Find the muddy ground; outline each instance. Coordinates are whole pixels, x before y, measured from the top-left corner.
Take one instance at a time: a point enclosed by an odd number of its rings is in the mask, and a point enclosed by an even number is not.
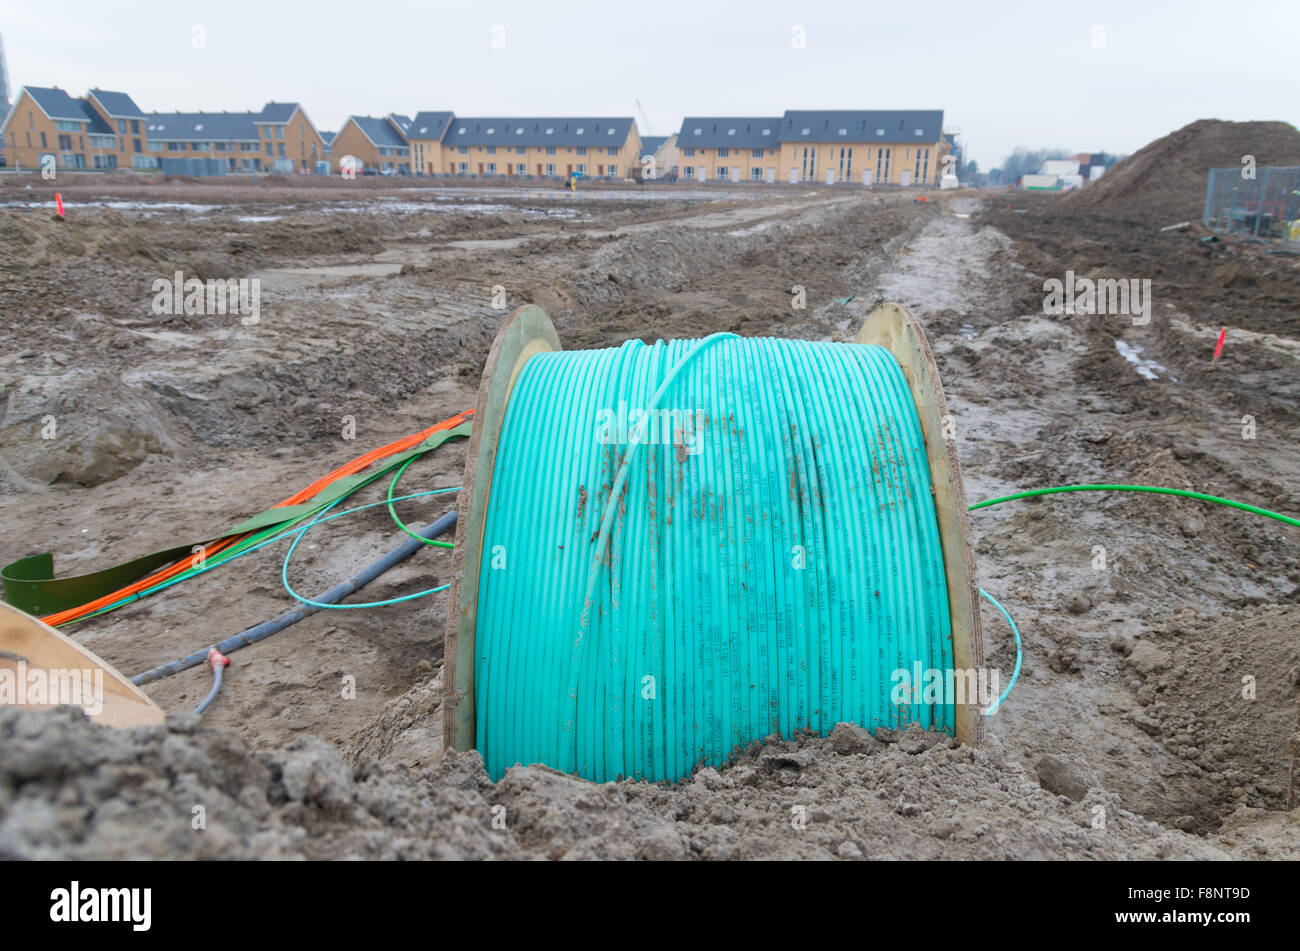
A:
[[[509,309],[533,301],[551,312],[566,348],[714,332],[849,340],[876,303],[898,300],[925,322],[944,379],[970,500],[1066,482],[1131,482],[1188,488],[1300,513],[1300,264],[1254,247],[1064,211],[1055,196],[868,192],[855,188],[645,186],[579,190],[355,184],[142,182],[127,178],[61,186],[69,218],[52,222],[48,188],[10,178],[0,193],[0,561],[53,550],[59,574],[82,572],[232,524],[277,502],[347,459],[472,406],[487,349]],[[977,752],[922,733],[871,738],[851,729],[769,746],[676,786],[592,785],[532,766],[489,784],[473,753],[444,757],[441,742],[443,594],[375,611],[326,611],[234,656],[222,696],[202,720],[109,735],[65,713],[0,712],[0,856],[129,856],[1077,858],[1300,857],[1300,814],[1285,811],[1300,672],[1300,564],[1294,527],[1175,498],[1087,494],[1005,505],[973,514],[979,579],[1016,616],[1026,640],[1022,677]],[[284,611],[277,554],[268,551],[66,631],[130,676]],[[319,530],[301,546],[293,580],[320,591],[396,544],[382,507]],[[261,279],[261,321],[153,313],[152,281],[175,273]],[[1067,273],[1152,280],[1152,318],[1044,315],[1044,282]],[[429,550],[366,589],[366,598],[389,598],[448,581],[448,555]],[[464,446],[452,442],[408,471],[411,489],[458,485]],[[198,668],[146,688],[166,711],[188,711],[208,692],[208,675]],[[986,657],[1008,672],[1015,650],[998,616],[985,609]],[[425,523],[455,503],[447,496],[405,505],[407,519]],[[792,285],[807,288],[808,309],[791,311]],[[1230,328],[1222,360],[1209,360],[1222,326]],[[191,829],[194,805],[206,806],[207,830]],[[56,417],[57,438],[41,439],[44,417]],[[344,677],[356,678],[356,698],[342,699]]]

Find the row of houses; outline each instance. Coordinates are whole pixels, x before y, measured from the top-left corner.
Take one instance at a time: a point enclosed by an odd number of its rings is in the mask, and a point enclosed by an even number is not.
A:
[[[864,110],[816,111],[791,110],[775,117],[687,117],[677,133],[663,137],[642,137],[631,117],[457,117],[451,112],[420,112],[413,119],[396,113],[380,118],[351,116],[332,140],[333,157],[353,156],[362,166],[400,174],[483,177],[566,177],[572,174],[602,178],[639,177],[652,166],[657,177],[671,175],[699,181],[804,182],[863,182],[868,184],[937,185],[946,155],[953,151],[953,136],[944,133],[942,110]]]
[[[449,111],[422,111],[413,115],[349,116],[337,133],[319,131],[298,102],[269,102],[258,112],[145,113],[127,93],[94,89],[78,99],[62,89],[24,86],[0,128],[4,164],[11,168],[35,168],[51,160],[58,169],[198,170],[203,174],[258,172],[327,174],[344,164],[363,173],[476,178],[641,178],[644,174],[716,182],[862,182],[868,184],[937,185],[946,154],[952,152],[952,135],[944,135],[942,110],[789,111],[773,117],[687,117],[675,135],[643,138],[632,117],[460,117]]]
[[[0,127],[5,164],[12,168],[39,168],[45,156],[52,156],[56,168],[68,170],[113,169],[157,170],[168,160],[209,160],[208,173],[312,170],[326,155],[326,143],[299,103],[267,103],[260,112],[144,113],[129,94],[95,89],[83,97],[73,97],[60,88],[23,86]]]

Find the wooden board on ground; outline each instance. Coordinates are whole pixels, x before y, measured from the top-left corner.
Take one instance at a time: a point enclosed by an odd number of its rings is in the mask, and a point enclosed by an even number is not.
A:
[[[930,469],[944,565],[951,622],[953,665],[960,670],[977,670],[983,667],[983,646],[980,622],[980,597],[976,586],[969,514],[955,442],[944,438],[944,427],[948,412],[938,371],[928,342],[918,321],[903,307],[887,302],[869,314],[855,342],[882,346],[895,355],[908,381],[921,423]],[[983,737],[984,717],[976,697],[974,702],[958,705],[955,714],[956,737],[965,744],[978,746]]]
[[[474,679],[477,608],[486,514],[491,491],[492,475],[507,405],[517,377],[528,359],[538,353],[560,351],[560,340],[546,311],[535,305],[526,305],[513,312],[498,333],[487,359],[477,399],[459,504],[460,508],[455,541],[444,646],[444,686],[446,697],[443,718],[445,747],[463,751],[475,748],[476,739]]]

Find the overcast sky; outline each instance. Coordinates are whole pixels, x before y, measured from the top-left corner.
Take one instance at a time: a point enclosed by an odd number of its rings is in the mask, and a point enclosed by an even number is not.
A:
[[[1296,120],[1300,105],[1300,0],[1249,2],[1102,0],[973,3],[891,2],[670,2],[603,0],[599,3],[473,0],[427,3],[392,0],[291,4],[278,0],[97,0],[0,0],[0,25],[13,93],[23,84],[60,86],[79,96],[92,86],[129,92],[144,110],[257,110],[269,99],[301,101],[318,128],[336,130],[347,115],[450,109],[461,115],[636,115],[643,135],[676,132],[684,115],[776,116],[788,108],[944,109],[946,129],[960,131],[969,155],[990,169],[1016,145],[1127,153],[1197,118]]]

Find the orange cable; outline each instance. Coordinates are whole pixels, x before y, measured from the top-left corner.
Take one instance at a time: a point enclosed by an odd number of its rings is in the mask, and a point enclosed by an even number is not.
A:
[[[362,470],[374,462],[418,445],[434,433],[459,426],[473,415],[474,410],[468,410],[421,431],[407,436],[366,453],[339,467],[271,508],[276,508],[299,504],[308,500],[337,480]],[[87,603],[41,618],[45,623],[55,626],[77,619],[176,576],[192,566],[192,555],[118,590]],[[249,536],[252,532],[218,539],[203,546],[199,554],[205,559],[222,551]]]

